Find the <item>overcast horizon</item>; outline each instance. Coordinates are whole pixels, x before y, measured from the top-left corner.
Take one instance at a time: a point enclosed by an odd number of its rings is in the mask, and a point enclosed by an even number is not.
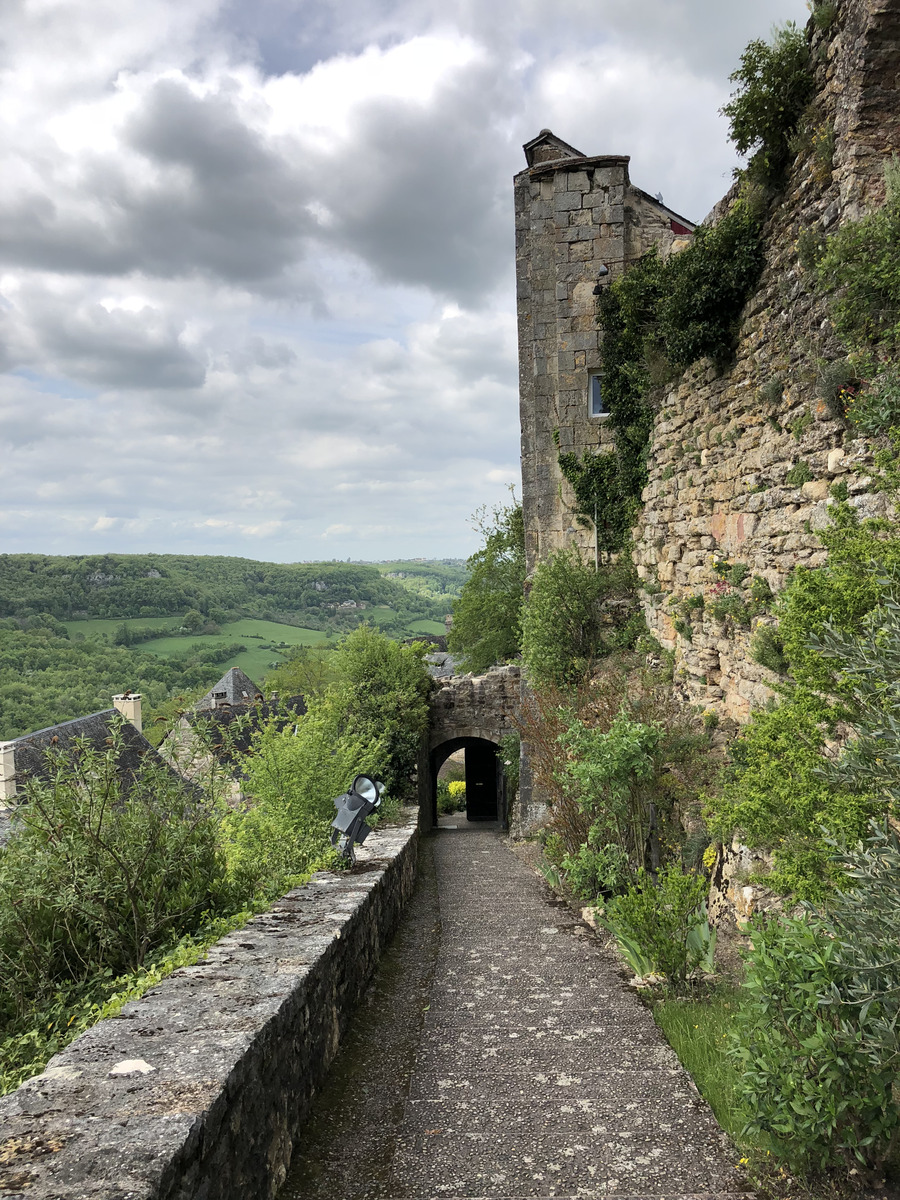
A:
[[[522,145],[546,126],[587,154],[630,154],[632,182],[698,222],[729,187],[736,158],[720,111],[743,46],[786,19],[806,21],[805,2],[723,4],[714,0],[498,0],[489,10],[471,0],[256,0],[7,0],[0,56],[3,192],[0,198],[0,432],[3,460],[0,536],[3,552],[227,554],[272,561],[467,557],[480,542],[469,518],[477,508],[504,503],[519,477],[512,175],[525,167]]]

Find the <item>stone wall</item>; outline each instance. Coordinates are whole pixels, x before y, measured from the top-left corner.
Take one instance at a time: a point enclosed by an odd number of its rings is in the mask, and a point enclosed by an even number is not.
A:
[[[225,1200],[272,1197],[284,1179],[294,1143],[315,1092],[325,1076],[353,1010],[414,886],[417,843],[415,814],[407,813],[403,824],[376,830],[360,851],[360,864],[352,874],[321,873],[239,930],[221,939],[196,966],[180,969],[113,1019],[103,1020],[50,1061],[45,1071],[0,1101],[0,1194],[32,1200]]]
[[[883,161],[894,146],[900,147],[900,6],[881,0],[844,0],[835,30],[813,36],[819,91],[812,133],[835,129],[833,170],[812,146],[797,159],[784,200],[769,222],[767,265],[758,290],[746,307],[734,367],[722,375],[703,361],[657,397],[659,407],[650,452],[650,477],[635,538],[637,570],[645,585],[643,602],[649,626],[665,647],[676,651],[676,684],[682,697],[741,721],[771,696],[776,677],[752,659],[751,628],[693,613],[690,639],[675,631],[676,607],[693,594],[703,594],[706,601],[728,588],[719,582],[712,563],[726,559],[750,569],[739,594],[745,595],[755,574],[779,592],[794,565],[819,566],[826,556],[816,532],[828,523],[829,489],[842,482],[862,516],[882,515],[886,498],[870,490],[867,446],[849,439],[842,424],[832,419],[820,395],[823,371],[844,352],[831,333],[826,306],[798,259],[797,241],[804,229],[826,235],[883,198]],[[763,613],[752,625],[773,620]]]
[[[520,706],[521,671],[518,666],[501,666],[481,676],[459,675],[440,678],[431,698],[428,749],[432,750],[447,742],[463,737],[474,737],[496,742],[502,737],[515,731],[514,717]]]

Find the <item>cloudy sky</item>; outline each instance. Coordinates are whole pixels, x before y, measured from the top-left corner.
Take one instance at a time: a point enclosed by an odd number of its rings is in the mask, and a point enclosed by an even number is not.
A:
[[[0,550],[55,553],[173,551],[238,554],[273,560],[465,556],[478,544],[468,518],[481,504],[496,505],[519,478],[511,176],[525,165],[520,145],[546,126],[588,154],[629,153],[632,180],[690,218],[700,219],[727,188],[735,160],[718,113],[742,47],[779,20],[806,18],[804,0],[372,0],[3,0],[0,116]]]

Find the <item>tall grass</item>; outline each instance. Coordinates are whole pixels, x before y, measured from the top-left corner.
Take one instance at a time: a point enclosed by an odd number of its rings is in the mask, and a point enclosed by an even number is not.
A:
[[[739,1002],[738,989],[723,986],[701,999],[666,999],[656,1004],[652,1010],[656,1021],[713,1111],[718,1121],[738,1146],[746,1142],[741,1133],[745,1118],[737,1098],[737,1068],[727,1055],[730,1033]]]

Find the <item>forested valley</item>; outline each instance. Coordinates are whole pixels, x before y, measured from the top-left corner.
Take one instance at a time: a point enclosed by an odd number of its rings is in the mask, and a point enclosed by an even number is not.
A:
[[[0,554],[0,738],[9,738],[109,706],[112,694],[128,689],[141,692],[151,724],[206,691],[230,665],[241,666],[255,681],[305,653],[323,655],[343,634],[366,622],[397,638],[439,633],[467,574],[459,560],[397,562],[374,564],[332,562],[279,564],[230,557],[171,555],[50,556]]]

